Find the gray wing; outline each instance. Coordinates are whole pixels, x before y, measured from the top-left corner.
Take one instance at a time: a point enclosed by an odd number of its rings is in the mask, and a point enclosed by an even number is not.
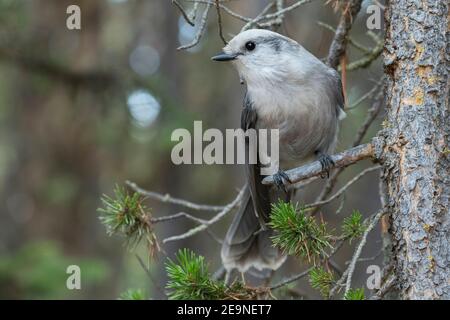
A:
[[[257,164],[250,164],[248,160],[249,150],[249,140],[246,136],[245,144],[246,160],[246,170],[247,180],[255,213],[260,221],[261,227],[265,228],[265,223],[269,221],[271,206],[269,194],[269,186],[262,184],[263,176],[260,175],[260,167],[259,160]],[[244,107],[241,116],[241,128],[245,131],[249,129],[256,129],[257,119],[257,114],[252,104],[250,97],[246,94],[244,101]]]
[[[330,88],[336,103],[336,111],[338,119],[342,119],[345,115],[344,106],[345,108],[345,102],[341,78],[339,74],[336,70],[330,68],[331,74]]]

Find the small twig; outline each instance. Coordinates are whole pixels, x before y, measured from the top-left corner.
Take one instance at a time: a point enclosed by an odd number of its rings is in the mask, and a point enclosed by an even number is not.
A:
[[[150,271],[146,266],[141,257],[137,254],[135,255],[141,267],[142,267],[152,283],[157,290],[159,292],[164,296],[166,296],[166,294],[164,290],[161,287],[153,276]]]
[[[179,0],[172,0],[172,2],[179,10],[186,22],[192,26],[195,26],[195,23],[193,21],[195,18],[195,16],[193,20],[191,20],[183,7],[178,1]]]
[[[300,273],[287,278],[282,280],[278,283],[270,287],[271,291],[279,288],[296,281],[308,275],[309,273],[315,266],[313,266]],[[328,254],[323,253],[322,261],[327,261],[337,253],[344,243],[345,239],[341,239],[335,246],[332,251]]]
[[[241,29],[241,32],[251,28],[253,25],[257,25],[258,27],[262,27],[258,24],[256,20],[265,15],[275,4],[275,2],[271,2],[254,18],[249,20],[245,26]]]
[[[296,281],[308,275],[310,272],[314,267],[311,267],[306,270],[298,274],[292,276],[283,280],[276,284],[271,286],[270,289],[273,290],[277,289],[291,283]]]
[[[395,284],[396,277],[394,273],[391,273],[388,278],[384,282],[380,289],[377,290],[373,296],[368,299],[370,300],[379,300],[383,298],[386,294]]]
[[[222,22],[222,18],[220,10],[219,0],[215,0],[217,15],[218,19],[219,35],[224,44],[227,45],[228,42],[226,40],[223,34]]]
[[[386,209],[384,208],[377,213],[375,215],[372,220],[367,227],[363,234],[360,242],[353,256],[348,268],[348,274],[346,282],[344,297],[346,295],[351,288],[351,283],[352,277],[357,261],[358,260],[367,241],[367,237],[369,233],[375,226],[383,215],[386,213]]]
[[[379,249],[378,253],[373,256],[364,258],[360,258],[356,261],[359,262],[364,262],[373,261],[379,257],[382,253],[381,249],[380,251]],[[349,265],[351,262],[351,260],[345,262],[345,265]]]
[[[191,48],[195,46],[199,43],[202,36],[206,28],[207,21],[209,10],[211,6],[211,3],[208,3],[204,11],[201,19],[199,28],[192,42],[186,45],[183,45],[177,48],[177,50],[183,50]]]
[[[327,204],[331,202],[335,199],[337,198],[345,192],[350,186],[361,178],[366,174],[373,171],[380,169],[381,168],[380,164],[375,166],[371,167],[364,170],[354,177],[349,181],[340,189],[334,195],[327,199],[322,201],[318,201],[310,204],[305,205],[304,208],[308,208],[320,206]]]
[[[371,51],[371,49],[361,44],[352,38],[353,37],[348,36],[348,43],[352,45],[352,46],[366,54],[369,54]],[[334,28],[330,25],[320,21],[316,23],[318,24],[318,25],[334,33],[336,32],[336,29]]]
[[[191,21],[195,21],[195,18],[196,20],[198,10],[199,4],[198,2],[195,2],[193,6],[193,8],[190,14],[190,17]]]
[[[233,11],[227,7],[221,4],[219,4],[219,7],[225,12],[231,16],[239,20],[246,22],[250,22],[252,19],[239,14]],[[186,0],[187,2],[191,2],[198,5],[199,4],[209,4],[213,5],[216,4],[212,1],[206,0]]]
[[[350,0],[347,4],[346,10],[343,11],[341,15],[340,21],[336,30],[334,38],[330,47],[328,56],[327,60],[327,64],[332,68],[336,69],[340,61],[342,56],[345,55],[348,39],[348,35],[352,26],[354,19],[360,10],[361,6],[362,0]]]
[[[188,238],[206,229],[211,225],[217,222],[221,219],[240,203],[244,193],[246,186],[240,190],[240,191],[236,198],[230,203],[224,207],[222,211],[209,220],[202,224],[198,226],[193,228],[182,234],[174,236],[169,237],[163,240],[163,243],[171,242],[172,241],[176,241]]]
[[[150,191],[145,190],[141,188],[134,182],[126,181],[125,183],[132,189],[145,197],[165,203],[169,203],[179,205],[193,210],[204,211],[214,211],[218,212],[224,209],[226,206],[217,206],[201,204],[191,202],[183,199],[175,198],[167,194],[161,194],[156,192]]]
[[[207,222],[207,220],[201,219],[193,216],[184,212],[179,212],[179,213],[167,216],[159,217],[155,218],[151,218],[150,221],[152,223],[156,223],[169,221],[178,219],[183,217],[198,223],[203,224]]]
[[[356,70],[361,68],[365,68],[367,67],[380,56],[383,51],[384,45],[384,41],[380,39],[372,50],[367,54],[360,59],[352,62],[351,63],[347,65],[347,70],[350,71]]]
[[[314,0],[300,0],[289,6],[284,8],[274,13],[262,15],[261,14],[259,15],[244,26],[241,30],[241,32],[246,30],[248,29],[253,25],[258,23],[263,20],[268,20],[275,19],[271,22],[259,25],[266,27],[271,26],[277,23],[277,18],[280,16],[284,15],[284,14],[297,8],[304,4],[312,2]]]
[[[344,192],[342,196],[342,199],[340,204],[338,208],[335,213],[336,215],[340,214],[343,209],[344,208],[346,195],[345,192]]]
[[[359,106],[362,102],[369,98],[371,98],[376,91],[379,90],[380,86],[381,86],[382,82],[380,81],[372,88],[355,101],[352,104],[352,105],[347,108],[346,107],[346,111],[354,109]]]
[[[331,156],[331,160],[332,159],[336,168],[345,167],[355,163],[364,159],[370,158],[374,156],[374,151],[372,145],[368,143],[347,150],[335,155]],[[317,176],[323,173],[323,169],[320,161],[314,161],[312,163],[286,171],[286,173],[292,183],[295,183],[314,176]],[[261,182],[264,184],[273,184],[274,182],[273,176],[268,176]]]

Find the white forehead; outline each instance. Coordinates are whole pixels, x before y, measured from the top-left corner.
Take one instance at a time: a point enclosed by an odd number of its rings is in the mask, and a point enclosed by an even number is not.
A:
[[[227,47],[231,48],[235,48],[243,46],[246,42],[257,39],[262,38],[278,38],[286,40],[293,43],[297,43],[295,41],[280,34],[269,30],[259,29],[250,29],[238,34],[232,39],[230,41]]]

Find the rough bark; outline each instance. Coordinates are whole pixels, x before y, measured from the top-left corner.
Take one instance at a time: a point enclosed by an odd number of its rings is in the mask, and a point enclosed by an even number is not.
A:
[[[449,53],[448,45],[448,1],[424,0],[420,1],[408,0],[398,0],[388,2],[385,15],[387,28],[384,55],[384,62],[387,79],[387,118],[380,136],[380,147],[377,152],[384,165],[384,180],[389,197],[387,205],[391,214],[390,231],[392,238],[392,255],[398,291],[402,299],[450,299],[450,156],[449,151],[450,117],[448,96],[449,86],[447,71]]]

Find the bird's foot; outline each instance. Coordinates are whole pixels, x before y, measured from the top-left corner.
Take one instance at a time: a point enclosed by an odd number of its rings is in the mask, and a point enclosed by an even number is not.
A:
[[[331,156],[328,155],[323,153],[318,153],[318,160],[321,164],[322,168],[322,173],[320,174],[321,178],[325,178],[325,177],[329,178],[329,174],[331,169],[334,167],[335,163],[331,157]]]
[[[292,183],[289,177],[284,171],[280,170],[279,169],[277,173],[273,175],[273,177],[275,184],[279,190],[283,190],[286,194],[287,193],[286,184],[286,182],[290,184]]]

